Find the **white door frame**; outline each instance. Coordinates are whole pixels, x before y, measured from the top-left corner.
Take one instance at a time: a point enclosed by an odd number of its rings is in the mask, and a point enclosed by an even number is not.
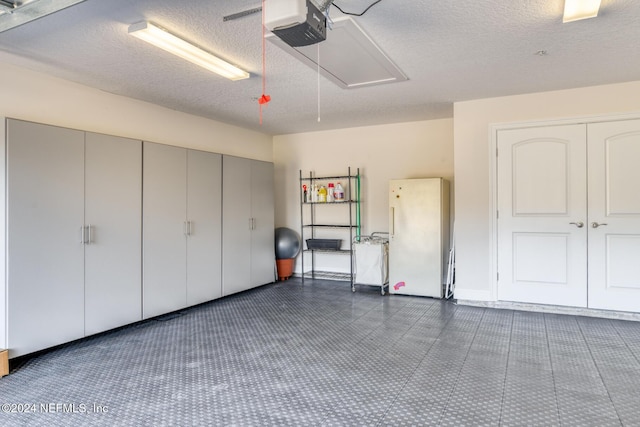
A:
[[[497,149],[497,139],[498,131],[502,130],[576,124],[589,124],[593,123],[640,119],[640,112],[634,112],[630,113],[603,115],[579,116],[571,118],[559,119],[537,120],[502,123],[493,123],[488,126],[490,146],[489,153],[490,175],[490,210],[489,214],[490,222],[490,270],[489,283],[491,284],[490,297],[492,301],[498,302],[498,286],[497,273],[498,275],[497,255],[498,247],[497,243],[498,239],[497,216],[498,209],[497,190],[497,161],[496,157]]]

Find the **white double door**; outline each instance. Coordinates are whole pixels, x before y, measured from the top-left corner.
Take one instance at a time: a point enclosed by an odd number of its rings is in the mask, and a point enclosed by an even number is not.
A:
[[[497,187],[498,207],[498,300],[626,311],[640,311],[640,184],[640,120],[621,121],[505,130],[498,131]]]

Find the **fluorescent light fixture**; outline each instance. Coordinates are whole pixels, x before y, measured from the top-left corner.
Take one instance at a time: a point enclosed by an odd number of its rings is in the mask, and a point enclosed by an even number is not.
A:
[[[74,5],[82,2],[86,0],[24,0],[20,1],[10,0],[2,0],[0,3],[0,33],[19,26]]]
[[[249,73],[219,58],[212,54],[173,35],[161,28],[149,22],[143,21],[131,25],[128,30],[130,34],[155,46],[184,59],[231,80],[239,80],[251,77]]]
[[[584,19],[597,17],[601,1],[602,0],[565,0],[563,23],[571,22]]]

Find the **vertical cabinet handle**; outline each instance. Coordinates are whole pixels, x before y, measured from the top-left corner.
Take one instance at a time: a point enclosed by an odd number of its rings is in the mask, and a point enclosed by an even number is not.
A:
[[[91,244],[92,242],[92,225],[90,224],[88,225],[87,226],[87,239],[86,244]]]
[[[187,232],[188,236],[191,236],[192,234],[192,221],[187,221]]]
[[[188,236],[187,231],[187,221],[184,221],[183,224],[183,234],[186,236],[184,237]]]
[[[85,243],[85,234],[86,230],[84,225],[82,225],[80,230],[81,232],[81,239],[80,243],[84,245]]]

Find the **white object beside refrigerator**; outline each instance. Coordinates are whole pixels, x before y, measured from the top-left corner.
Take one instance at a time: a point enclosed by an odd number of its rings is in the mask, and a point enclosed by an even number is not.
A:
[[[444,288],[447,257],[449,242],[449,182],[441,178],[391,180],[389,188],[389,293],[394,294],[414,295],[440,298],[444,296]]]

